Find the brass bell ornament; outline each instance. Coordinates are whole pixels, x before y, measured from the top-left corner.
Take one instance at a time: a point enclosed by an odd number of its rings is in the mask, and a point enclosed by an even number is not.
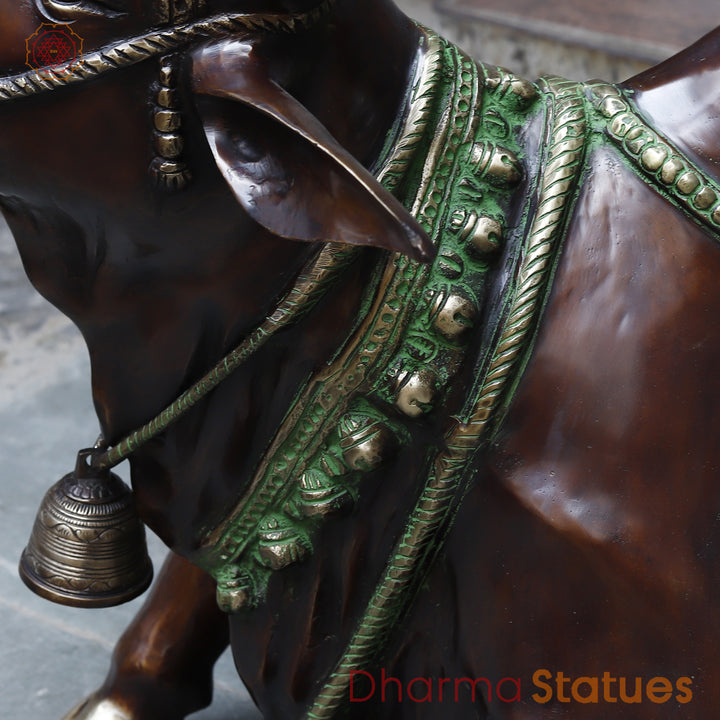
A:
[[[79,451],[75,471],[62,478],[46,494],[38,511],[29,542],[22,554],[19,570],[22,579],[28,587],[40,596],[60,604],[81,607],[109,607],[128,601],[145,591],[152,579],[153,569],[147,550],[144,527],[137,514],[131,490],[119,477],[108,470],[93,467],[92,458],[101,452],[95,448]]]

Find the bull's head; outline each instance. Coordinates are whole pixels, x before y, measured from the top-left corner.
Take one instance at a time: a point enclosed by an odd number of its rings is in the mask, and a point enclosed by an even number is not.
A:
[[[371,47],[354,0],[242,0],[76,0],[0,1],[0,206],[16,239],[29,277],[42,293],[76,322],[87,342],[91,355],[94,400],[105,436],[111,443],[155,416],[262,319],[314,251],[312,246],[295,240],[369,244],[427,259],[430,243],[411,215],[364,170],[379,154],[398,111],[417,46],[416,31],[387,0],[372,0],[374,31],[393,38]],[[198,477],[189,465],[189,444],[180,437],[133,460],[133,474],[144,519],[174,548],[188,546],[209,505],[215,514],[237,491],[236,479],[247,473],[256,452],[293,395],[298,378],[341,338],[328,323],[293,339],[293,369],[266,359],[232,390],[239,397],[203,423],[211,430],[189,443],[221,490],[198,504]],[[45,22],[83,39],[81,60],[28,67],[28,41]],[[333,311],[346,324],[353,300],[343,300]],[[278,405],[264,423],[269,398]],[[362,286],[362,276],[353,280],[356,300]],[[176,528],[187,528],[187,536],[177,539]]]
[[[3,207],[21,245],[31,277],[53,302],[73,314],[66,298],[67,290],[35,270],[31,243],[21,242],[28,225],[48,224],[91,223],[120,228],[146,243],[163,232],[159,225],[176,223],[178,211],[190,205],[197,218],[217,211],[210,200],[205,214],[201,211],[216,171],[206,145],[243,210],[277,237],[376,245],[426,259],[432,250],[417,223],[285,87],[306,95],[316,114],[323,116],[342,143],[368,163],[377,151],[377,130],[366,131],[376,118],[352,120],[356,135],[338,123],[340,96],[320,100],[308,84],[308,74],[322,53],[310,51],[309,36],[321,39],[326,16],[336,12],[334,0],[270,2],[207,0],[29,0],[21,4],[5,0],[0,3],[0,65],[4,70],[0,85],[0,191]],[[66,63],[39,62],[31,47],[31,38],[54,25],[57,31],[82,40],[82,53]],[[182,200],[162,195],[163,186],[178,189],[187,185],[192,173],[194,180]],[[69,248],[43,246],[43,264],[58,251],[67,262]]]

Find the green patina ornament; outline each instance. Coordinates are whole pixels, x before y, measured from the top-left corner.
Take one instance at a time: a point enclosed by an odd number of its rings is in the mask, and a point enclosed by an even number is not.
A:
[[[309,381],[276,436],[247,493],[222,525],[207,536],[200,562],[218,581],[218,598],[222,608],[252,607],[263,601],[271,573],[308,557],[319,525],[327,515],[344,511],[354,503],[365,475],[381,465],[388,456],[411,443],[424,424],[433,422],[435,407],[446,407],[448,396],[455,391],[459,370],[468,362],[486,369],[470,393],[459,393],[468,409],[483,415],[483,430],[468,432],[463,422],[459,442],[473,452],[479,445],[487,417],[511,384],[523,358],[559,242],[534,241],[546,250],[545,256],[530,245],[522,249],[526,257],[503,254],[506,236],[524,236],[532,213],[517,200],[539,179],[529,177],[523,162],[522,130],[531,118],[543,115],[556,98],[549,86],[543,91],[504,70],[480,65],[435,35],[426,32],[417,73],[407,102],[408,111],[391,134],[376,176],[411,209],[437,247],[437,257],[430,267],[398,255],[389,257],[378,266],[354,335],[328,369]],[[531,295],[521,294],[521,331],[510,325],[515,346],[505,348],[504,323],[516,317],[516,292],[524,290],[522,276],[506,286],[505,311],[485,326],[495,339],[476,357],[467,356],[483,313],[486,284],[500,261],[513,265],[538,262],[544,272],[531,274]],[[460,464],[434,446],[427,450],[428,502],[432,503],[432,531],[421,541],[407,544],[417,558],[441,542],[441,528],[461,489],[467,452]],[[432,490],[432,479],[446,465],[454,470],[441,491]],[[383,605],[397,615],[404,603],[398,594],[397,602]],[[571,188],[561,196],[569,209]],[[572,84],[566,92],[576,97],[579,90]],[[550,229],[559,238],[561,225]],[[504,362],[509,351],[516,361]],[[498,357],[504,371],[498,375]]]

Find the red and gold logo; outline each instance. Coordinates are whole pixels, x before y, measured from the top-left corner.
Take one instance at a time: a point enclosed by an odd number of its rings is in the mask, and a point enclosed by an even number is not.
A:
[[[57,75],[66,75],[72,73],[74,68],[81,62],[83,41],[67,24],[58,24],[42,23],[38,29],[26,40],[26,64],[39,72]]]

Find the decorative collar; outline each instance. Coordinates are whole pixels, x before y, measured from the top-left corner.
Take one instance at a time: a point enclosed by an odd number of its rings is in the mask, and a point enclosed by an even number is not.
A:
[[[309,381],[289,411],[242,498],[222,523],[207,535],[198,556],[191,558],[218,580],[218,602],[230,613],[263,602],[270,574],[303,559],[310,552],[323,518],[355,503],[365,474],[375,469],[413,437],[410,419],[429,420],[451,391],[480,317],[485,287],[506,230],[506,213],[524,172],[519,155],[521,147],[507,120],[514,113],[521,117],[538,97],[534,86],[509,74],[480,66],[428,30],[422,36],[416,75],[410,86],[406,112],[391,135],[386,156],[376,175],[410,209],[438,248],[437,258],[430,267],[401,256],[389,256],[377,273],[365,304],[366,313],[331,365]]]

